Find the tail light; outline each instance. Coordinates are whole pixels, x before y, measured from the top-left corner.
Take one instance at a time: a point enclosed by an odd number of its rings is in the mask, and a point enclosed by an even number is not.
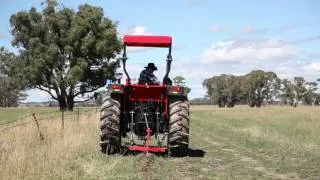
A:
[[[112,84],[112,89],[113,91],[118,92],[122,91],[122,87],[123,89],[122,85],[118,85],[114,84],[113,86]]]
[[[176,86],[172,86],[171,88],[170,86],[168,90],[169,94],[183,94],[183,89],[184,91],[183,87]]]

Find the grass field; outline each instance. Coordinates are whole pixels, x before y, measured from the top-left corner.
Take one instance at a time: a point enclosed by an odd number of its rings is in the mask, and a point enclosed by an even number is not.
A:
[[[66,120],[65,129],[61,131],[61,124],[59,118],[51,121],[41,121],[40,126],[45,138],[44,142],[40,142],[36,126],[32,123],[11,129],[0,134],[0,179],[320,179],[320,109],[305,107],[294,108],[288,107],[269,107],[257,109],[242,108],[226,109],[219,109],[208,106],[192,106],[191,114],[190,156],[181,158],[165,158],[161,156],[151,155],[146,159],[144,155],[112,156],[105,156],[100,154],[98,145],[99,128],[98,114],[94,110],[82,115],[79,121],[72,118]],[[199,151],[205,151],[204,157],[195,157]]]
[[[58,107],[35,107],[33,108],[0,108],[0,126],[3,125],[10,124],[10,123],[18,121],[25,120],[30,117],[34,112],[38,118],[46,118],[56,116],[61,116],[61,112],[60,112]],[[82,112],[87,110],[92,109],[96,110],[96,107],[79,107],[79,111]],[[66,112],[66,115],[74,115],[78,112],[78,107],[75,107],[73,113],[70,113]]]
[[[33,113],[50,112],[55,112],[59,110],[56,108],[42,108],[38,107],[40,108],[0,108],[0,125],[6,124],[15,121],[23,120],[25,118],[29,115]]]

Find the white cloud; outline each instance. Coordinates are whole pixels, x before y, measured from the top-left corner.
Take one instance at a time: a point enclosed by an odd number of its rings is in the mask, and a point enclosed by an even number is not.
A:
[[[266,71],[273,71],[281,78],[293,79],[296,76],[302,76],[308,81],[313,81],[318,77],[320,77],[320,62],[315,59],[315,56],[309,56],[308,53],[301,51],[295,44],[286,42],[276,38],[272,38],[268,39],[239,39],[217,42],[210,48],[203,52],[200,63],[198,59],[186,61],[179,61],[177,67],[184,67],[180,69],[174,70],[174,75],[180,75],[184,76],[189,84],[187,83],[192,89],[190,96],[191,98],[200,97],[204,95],[206,91],[202,86],[203,79],[217,75],[224,74],[243,75],[249,73],[250,71],[260,69]]]
[[[125,35],[153,35],[153,33],[149,32],[146,27],[142,26],[134,26],[124,31],[120,34],[121,38]],[[144,52],[155,48],[151,47],[127,47],[127,51],[131,53]],[[173,51],[176,51],[181,50],[185,48],[185,45],[183,44],[175,44],[173,48]]]
[[[152,48],[146,47],[127,47],[127,52],[132,53],[144,52],[149,50]]]
[[[272,39],[256,40],[234,40],[218,42],[204,52],[202,58],[202,62],[206,63],[225,62],[243,62],[241,63],[256,61],[268,61],[281,59],[290,58],[299,53],[299,50],[293,45],[282,41],[276,38],[270,38]]]
[[[143,26],[134,26],[130,28],[125,31],[122,36],[125,35],[152,35],[152,33],[147,31],[147,28]],[[140,47],[129,47],[128,46],[127,51],[131,53],[144,52],[152,48]]]
[[[310,64],[305,66],[304,67],[305,70],[315,72],[320,72],[320,62],[314,62]]]
[[[152,33],[148,32],[146,27],[142,26],[135,26],[133,27],[128,29],[128,32],[127,30],[126,34],[133,35],[152,35]]]
[[[304,43],[305,43],[317,41],[320,41],[320,35],[315,35],[317,36],[311,36],[301,39],[296,40],[291,43],[297,44]]]

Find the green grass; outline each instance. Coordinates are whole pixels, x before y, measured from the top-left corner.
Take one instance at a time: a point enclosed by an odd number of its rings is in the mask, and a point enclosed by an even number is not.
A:
[[[44,118],[48,118],[52,117],[61,116],[61,112],[60,112],[58,107],[42,107],[30,108],[26,108],[22,107],[24,108],[0,108],[0,126],[3,125],[8,124],[12,122],[23,120],[24,120],[31,117],[34,112],[39,119]],[[72,114],[73,116],[77,114],[78,108],[79,107],[75,107],[73,112],[65,112],[66,116],[68,116]],[[95,109],[95,107],[80,107],[79,111],[82,113],[87,110],[90,109]]]
[[[48,112],[53,112],[58,111],[58,108],[1,108],[0,111],[0,125],[5,124],[16,121],[22,120],[33,113],[37,113]]]
[[[287,178],[320,178],[320,173],[319,169],[320,161],[320,139],[318,138],[320,134],[320,113],[318,109],[306,108],[299,108],[295,109],[289,108],[278,108],[246,109],[231,109],[193,112],[197,116],[193,120],[193,126],[200,127],[199,130],[204,131],[203,136],[208,138],[209,148],[206,148],[208,153],[213,152],[212,154],[224,154],[221,156],[230,171],[229,174],[225,171],[220,174],[224,177],[245,177],[255,178],[256,175],[260,177],[284,179]],[[210,147],[210,141],[216,143]],[[250,172],[248,175],[244,172]],[[223,151],[228,152],[227,155]]]
[[[32,125],[25,128],[21,127],[5,134],[0,134],[0,165],[1,172],[0,179],[141,179],[320,179],[320,109],[316,108],[303,107],[293,108],[289,107],[245,108],[223,109],[198,106],[191,108],[190,135],[190,148],[199,149],[206,152],[204,157],[165,158],[161,156],[150,155],[147,159],[144,155],[114,156],[105,156],[99,153],[99,127],[98,114],[91,116],[83,116],[80,122],[74,121],[66,121],[66,128],[61,135],[60,121],[41,122],[40,126],[44,131],[45,143],[39,143],[36,130]]]

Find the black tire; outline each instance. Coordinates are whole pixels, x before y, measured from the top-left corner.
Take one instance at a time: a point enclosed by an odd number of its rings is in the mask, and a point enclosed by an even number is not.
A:
[[[169,112],[169,137],[168,142],[170,155],[173,156],[186,156],[188,152],[189,142],[189,105],[188,101],[176,101],[171,104],[170,103]]]
[[[120,103],[110,97],[109,97],[105,99],[104,98],[104,102],[101,107],[100,118],[101,122],[100,123],[101,134],[100,135],[100,143],[101,151],[109,155],[109,154],[113,154],[120,153],[121,147],[120,126]]]

